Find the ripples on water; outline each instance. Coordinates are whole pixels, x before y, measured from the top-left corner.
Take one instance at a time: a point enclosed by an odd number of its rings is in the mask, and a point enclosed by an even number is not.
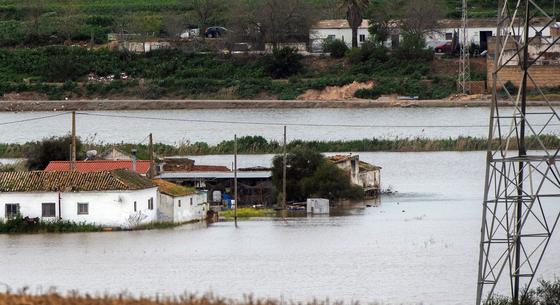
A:
[[[387,108],[365,109],[255,109],[144,111],[107,111],[102,114],[178,119],[247,122],[259,122],[285,124],[296,123],[316,124],[393,126],[400,125],[417,127],[393,128],[378,127],[373,128],[288,126],[288,138],[306,140],[351,140],[376,137],[381,138],[404,138],[409,137],[442,138],[462,136],[487,137],[488,108],[483,108]],[[145,139],[147,134],[153,133],[155,141],[168,144],[200,141],[215,144],[227,139],[232,139],[235,133],[239,136],[250,135],[259,135],[268,139],[281,140],[283,132],[282,126],[224,124],[216,123],[184,122],[129,119],[78,115],[77,122],[78,135],[84,139],[93,139],[98,142],[113,143],[125,142],[136,143]],[[24,124],[0,126],[0,143],[26,142],[56,135],[67,135],[70,130],[70,115],[43,120],[27,122]],[[5,122],[38,117],[51,113],[38,112],[34,113],[0,113],[0,122]],[[428,125],[461,126],[477,126],[472,128],[458,127],[445,128],[437,127],[418,127]],[[534,121],[544,123],[547,118],[541,115]],[[536,111],[543,108],[530,108]],[[558,135],[558,128],[553,133]]]
[[[383,197],[380,206],[355,210],[352,215],[333,217],[310,217],[282,220],[241,222],[238,230],[230,223],[217,223],[205,228],[200,225],[155,231],[52,235],[0,236],[0,281],[15,287],[55,286],[62,291],[77,289],[84,292],[118,292],[126,290],[136,294],[153,295],[211,291],[221,296],[240,298],[247,292],[259,297],[282,297],[286,300],[307,301],[314,298],[323,299],[369,302],[379,301],[385,304],[433,304],[440,305],[469,304],[473,302],[475,294],[484,164],[484,152],[458,153],[374,153],[360,154],[363,159],[383,166],[382,181],[393,186],[399,193]],[[551,242],[550,251],[541,268],[543,278],[551,278],[560,272],[560,262],[554,254],[560,250],[560,240],[557,234]],[[270,158],[265,156],[243,156],[239,159],[248,164],[259,163]],[[229,161],[228,157],[221,156],[224,163]]]

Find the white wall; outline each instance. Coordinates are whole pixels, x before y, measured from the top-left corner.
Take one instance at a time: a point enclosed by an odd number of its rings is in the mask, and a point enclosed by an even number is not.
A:
[[[207,202],[207,196],[206,192],[199,192],[195,194],[186,196],[174,197],[160,193],[160,203],[158,211],[158,221],[170,221],[178,223],[187,222],[195,220],[204,220],[206,217],[206,213],[209,209],[209,205]],[[179,201],[181,202],[179,207]]]
[[[142,224],[152,222],[157,220],[157,188],[144,189],[146,190],[130,191],[84,192],[60,193],[60,215],[59,214],[59,193],[0,193],[0,219],[5,218],[5,204],[12,203],[16,203],[20,205],[20,214],[24,217],[28,216],[32,218],[38,217],[44,220],[56,220],[61,215],[62,219],[77,222],[82,222],[104,226],[117,227],[130,227],[137,224]],[[48,218],[42,218],[42,203],[55,203],[56,217]],[[88,215],[78,215],[78,203],[88,203]],[[154,204],[153,210],[148,209],[148,202],[149,198],[153,198]],[[137,211],[134,213],[134,201],[137,206]]]
[[[459,41],[462,41],[463,37],[462,29],[457,28],[445,28],[426,34],[425,36],[427,47],[433,47],[438,44],[451,40],[446,39],[446,33],[454,34],[454,31],[459,31]],[[467,28],[467,41],[470,43],[480,44],[480,32],[485,31],[492,32],[492,36],[496,35],[496,27],[474,27],[472,28]],[[544,36],[550,36],[550,27],[545,28],[542,34]],[[530,37],[534,37],[537,31],[533,28],[530,28],[529,33]],[[385,46],[391,47],[391,37],[385,42]],[[536,29],[542,29],[542,26]]]
[[[344,41],[348,47],[351,47],[352,41],[352,30],[349,28],[345,29],[310,29],[310,41],[312,50],[317,51],[321,50],[322,44],[330,35],[334,35],[336,39]],[[365,41],[369,40],[370,36],[369,32],[367,28],[358,28],[358,45],[360,46],[364,43],[359,41],[360,35],[365,35]]]

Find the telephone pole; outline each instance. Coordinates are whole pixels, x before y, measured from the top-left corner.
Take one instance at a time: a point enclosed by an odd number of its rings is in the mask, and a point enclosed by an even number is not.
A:
[[[237,135],[234,135],[234,220],[236,229],[238,227],[237,218],[238,194],[238,190],[237,171],[237,156],[238,152],[237,145]]]
[[[284,126],[283,133],[283,181],[282,202],[282,210],[285,210],[286,208],[287,185],[287,128],[288,127]]]
[[[154,155],[153,140],[153,136],[151,132],[149,135],[149,148],[148,146],[149,152],[149,159],[150,163],[148,175],[148,178],[154,178],[155,176],[155,170]]]
[[[493,74],[492,86],[493,93],[490,117],[479,260],[476,305],[487,304],[495,295],[504,295],[506,286],[514,305],[522,304],[534,280],[560,218],[557,206],[560,199],[560,173],[558,166],[560,146],[556,144],[544,144],[540,136],[557,132],[555,125],[560,124],[560,116],[533,77],[531,67],[537,64],[552,47],[560,42],[560,36],[541,40],[542,34],[531,38],[528,31],[532,28],[541,33],[555,24],[555,17],[550,16],[532,0],[499,0],[495,47],[489,46],[489,57],[492,52],[494,57],[492,64]],[[529,88],[540,94],[540,98],[547,106],[537,111],[527,108],[527,96]],[[514,105],[513,109],[501,107],[499,101],[504,97]],[[509,80],[513,82],[517,91],[512,94],[504,84]],[[542,50],[534,54],[529,54],[529,46],[538,45]],[[502,79],[502,70],[513,72],[506,79]]]
[[[71,122],[72,120],[71,126],[72,124],[71,135],[71,171],[76,171],[76,161],[77,157],[76,146],[76,113],[74,110],[72,113],[72,117]]]

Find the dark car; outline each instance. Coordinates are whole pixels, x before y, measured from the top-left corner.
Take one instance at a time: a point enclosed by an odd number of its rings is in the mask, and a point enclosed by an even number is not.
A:
[[[449,54],[453,53],[453,46],[452,42],[447,42],[440,44],[436,45],[434,49],[436,53],[444,53]]]
[[[222,36],[227,30],[226,28],[218,26],[212,26],[214,27],[209,27],[205,29],[204,36],[208,38],[217,38]]]

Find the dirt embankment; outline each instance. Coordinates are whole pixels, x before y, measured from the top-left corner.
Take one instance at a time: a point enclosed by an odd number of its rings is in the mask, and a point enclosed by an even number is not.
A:
[[[325,101],[342,100],[347,100],[356,99],[354,95],[358,89],[369,89],[374,87],[374,81],[369,81],[364,83],[356,82],[346,85],[340,87],[338,86],[328,86],[322,90],[313,90],[315,89],[308,90],[297,98],[299,100],[321,100]]]
[[[377,100],[334,100],[330,101],[310,100],[305,101],[301,100],[79,100],[57,101],[0,101],[0,111],[9,112],[36,111],[99,111],[132,110],[160,110],[183,109],[280,109],[315,108],[375,108],[398,107],[487,107],[491,104],[488,99],[471,100],[464,98],[453,100],[398,100],[394,97],[384,97]],[[545,102],[530,101],[529,106],[545,106]],[[500,102],[505,106],[513,104],[507,102]],[[560,102],[552,102],[556,106],[560,106]]]

